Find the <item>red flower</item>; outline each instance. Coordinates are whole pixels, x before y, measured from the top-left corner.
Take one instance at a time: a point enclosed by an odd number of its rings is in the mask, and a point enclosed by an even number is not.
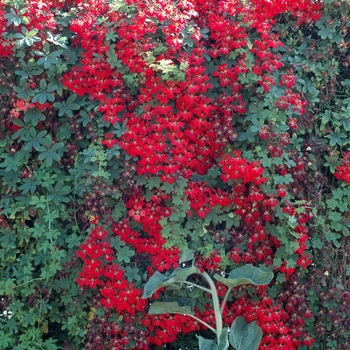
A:
[[[338,180],[342,179],[343,180],[347,183],[350,183],[350,152],[344,152],[344,156],[342,160],[341,158],[341,163],[340,165],[336,167],[335,176]]]
[[[305,256],[301,256],[297,261],[297,264],[303,268],[307,268],[312,262],[309,258],[309,256],[307,253]]]

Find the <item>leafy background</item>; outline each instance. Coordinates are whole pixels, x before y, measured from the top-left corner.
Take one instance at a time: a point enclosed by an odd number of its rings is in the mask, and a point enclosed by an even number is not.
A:
[[[206,334],[206,330],[182,317],[147,317],[147,301],[141,298],[144,283],[155,270],[163,271],[176,267],[180,251],[192,248],[198,252],[201,265],[212,272],[222,272],[249,262],[274,272],[276,277],[267,290],[234,291],[226,319],[229,324],[239,313],[265,324],[262,348],[349,349],[350,272],[349,243],[350,214],[349,167],[350,114],[349,45],[349,3],[328,0],[321,3],[296,2],[279,5],[266,1],[197,3],[163,1],[164,11],[140,1],[57,1],[0,1],[0,146],[1,298],[0,349],[114,349],[167,347],[178,349],[193,342],[192,350],[198,345],[194,333]],[[211,101],[217,117],[204,110],[206,118],[189,117],[184,126],[175,118],[170,125],[161,109],[169,105],[173,110],[185,112],[187,103],[207,105]],[[157,128],[159,124],[188,142],[175,170],[176,140],[167,139],[165,152]],[[188,290],[182,292],[198,299],[198,315],[212,320],[204,295]],[[136,122],[144,115],[146,134]],[[254,178],[247,176],[260,167],[264,172]],[[202,80],[183,85],[194,76],[201,76]],[[260,238],[254,219],[262,226]],[[256,211],[253,202],[263,203]],[[160,158],[146,158],[147,152]],[[190,130],[195,130],[198,138],[191,136]]]

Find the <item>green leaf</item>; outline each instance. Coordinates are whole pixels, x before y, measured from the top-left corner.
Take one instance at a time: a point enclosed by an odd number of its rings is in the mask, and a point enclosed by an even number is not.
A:
[[[30,58],[26,63],[23,59],[19,59],[20,65],[21,70],[16,70],[15,73],[16,74],[20,76],[21,78],[26,79],[35,76],[40,75],[43,71],[43,69],[42,68],[37,66],[35,63],[34,59]]]
[[[51,167],[53,163],[54,159],[57,163],[60,159],[60,156],[56,153],[49,150],[48,151],[42,152],[38,157],[39,160],[44,161],[45,161],[47,167]]]
[[[225,278],[217,274],[216,273],[213,277],[220,282],[221,282],[230,288],[246,284],[261,285],[266,285],[271,281],[274,276],[272,272],[266,272],[256,267],[254,267],[250,264],[248,264],[231,271],[229,275],[229,278]]]
[[[18,313],[22,313],[24,305],[25,304],[18,300],[13,300],[9,306],[9,310],[14,314]]]
[[[0,330],[0,347],[1,349],[5,349],[9,347],[14,345],[14,338],[9,334],[7,333],[6,335],[5,332],[2,330]]]
[[[31,178],[25,178],[21,181],[23,181],[23,183],[19,188],[22,192],[22,194],[25,194],[29,192],[32,194],[34,193],[37,187],[37,185],[40,185],[41,181],[42,180]]]
[[[45,79],[41,79],[39,83],[39,85],[41,89],[41,90],[45,91],[47,87],[47,84]]]
[[[135,251],[126,246],[123,246],[117,253],[117,259],[119,262],[123,262],[128,263],[130,262],[130,258],[135,255]]]
[[[52,77],[49,83],[47,88],[47,92],[51,92],[56,91],[58,95],[62,95],[63,90],[63,86],[61,82],[53,78]]]
[[[286,280],[286,277],[284,273],[277,273],[276,282],[277,282],[282,285]]]
[[[41,146],[41,145],[45,143],[45,138],[43,137],[47,134],[47,130],[43,130],[38,133],[36,132],[35,128],[31,127],[30,130],[30,134],[27,136],[22,137],[23,140],[28,142],[24,145],[24,150],[30,150],[33,148],[37,150],[39,150]]]
[[[341,213],[340,213],[336,211],[330,211],[328,215],[329,220],[334,221],[332,222],[337,222],[341,221],[342,217]]]
[[[274,182],[276,185],[281,184],[289,184],[293,182],[294,181],[291,175],[292,174],[287,174],[283,176],[281,175],[274,175],[273,178]]]
[[[112,69],[117,68],[121,68],[122,66],[122,61],[118,59],[118,57],[115,51],[115,44],[111,44],[109,50],[105,53],[107,53],[107,61],[110,65]]]
[[[50,186],[48,186],[48,188],[51,194],[47,197],[49,201],[53,200],[56,205],[59,206],[60,202],[64,202],[66,203],[70,201],[70,198],[66,196],[71,193],[72,189],[68,186],[64,186],[64,182],[63,180],[59,180],[55,185],[54,187]]]
[[[312,245],[313,248],[318,249],[322,249],[322,248],[324,244],[319,236],[314,236],[311,241]]]
[[[167,182],[163,183],[163,184],[161,188],[162,189],[168,194],[171,193],[172,189],[173,191],[174,185],[175,184],[171,184]]]
[[[335,247],[339,248],[340,246],[340,244],[338,240],[341,237],[340,234],[334,233],[336,232],[328,231],[325,235],[327,242],[331,242],[333,243]]]
[[[45,52],[44,57],[41,57],[37,62],[38,65],[44,65],[42,66],[46,69],[50,68],[51,64],[56,64],[58,61],[59,56],[63,53],[63,50],[61,49],[51,53],[47,52]],[[37,54],[38,54],[40,55],[41,54],[37,52]]]
[[[150,177],[145,185],[150,189],[155,188],[159,188],[160,184],[160,178],[158,177]]]
[[[189,266],[189,262],[190,262],[190,266],[193,266],[194,258],[195,260],[195,255],[193,251],[192,250],[188,250],[180,256],[179,262],[179,266],[182,268],[187,267]]]
[[[24,120],[26,123],[30,122],[33,126],[37,126],[38,123],[40,119],[40,121],[44,121],[45,119],[45,115],[36,108],[32,109],[27,109],[25,113]]]
[[[257,350],[261,341],[262,337],[262,331],[260,327],[256,323],[256,321],[250,322],[252,323],[247,324],[243,316],[238,316],[234,321],[230,329],[229,340],[230,344],[237,350]]]
[[[47,198],[45,196],[41,195],[40,198],[37,196],[32,196],[30,201],[29,203],[30,205],[34,205],[36,208],[45,209],[46,209],[47,203]]]
[[[18,332],[18,324],[14,318],[15,317],[10,317],[12,318],[7,319],[5,325],[5,326],[8,330],[10,334],[14,334],[14,333]]]
[[[140,270],[136,267],[133,268],[129,266],[126,266],[124,273],[130,283],[131,283],[135,280],[136,281],[140,281],[141,279],[140,272],[139,272]]]
[[[161,288],[170,284],[169,282],[170,278],[171,277],[166,276],[161,273],[157,271],[156,271],[145,284],[142,298],[147,298],[153,295],[154,292]]]
[[[334,210],[335,209],[339,206],[339,205],[338,201],[334,198],[331,198],[327,200],[328,207],[329,207]]]
[[[68,248],[73,248],[79,246],[81,242],[81,238],[75,233],[74,233],[70,235],[69,235],[66,240],[66,243],[68,243]]]
[[[13,171],[17,172],[20,168],[22,166],[22,162],[17,159],[19,158],[15,157],[11,157],[7,155],[5,155],[3,156],[4,160],[0,164],[0,168],[5,168],[5,172],[7,173],[8,172]]]
[[[66,105],[74,104],[72,103],[76,100],[77,96],[76,94],[71,94],[73,95],[70,95],[66,101]]]
[[[21,9],[17,15],[15,11],[11,8],[10,11],[12,13],[7,13],[4,15],[4,19],[5,18],[8,20],[6,25],[9,27],[12,24],[14,24],[14,26],[18,26],[19,25],[23,22],[23,24],[25,24],[29,23],[29,21],[27,17],[21,15],[25,13],[25,12],[27,9],[25,8]],[[25,11],[21,11],[24,10],[26,10]]]
[[[197,337],[199,340],[199,350],[217,350],[217,344],[212,340],[203,338],[202,336],[197,336]]]
[[[14,86],[13,89],[17,94],[18,98],[22,98],[23,99],[28,100],[35,95],[35,91],[30,89],[27,87],[22,87]]]
[[[19,46],[17,47],[21,47],[25,45],[30,46],[31,46],[36,42],[42,41],[41,40],[39,37],[35,36],[38,32],[38,29],[35,28],[30,31],[27,30],[23,25],[22,29],[22,33],[16,33],[13,37],[19,40],[17,40],[16,44]]]
[[[40,92],[33,97],[32,102],[39,102],[40,104],[44,104],[48,101],[53,102],[55,99],[53,94],[45,92]]]
[[[148,314],[152,315],[165,314],[182,314],[193,315],[194,300],[190,298],[169,297],[166,301],[153,302],[149,309]]]
[[[34,263],[37,265],[41,263],[45,264],[47,261],[51,260],[51,258],[50,254],[42,252],[38,252],[33,258]]]
[[[157,271],[154,273],[146,283],[144,287],[143,298],[147,298],[153,295],[154,292],[163,287],[170,287],[176,289],[180,289],[181,285],[176,284],[186,281],[187,277],[197,271],[197,267],[193,267],[188,269],[177,269],[173,271],[173,273],[167,276]]]
[[[0,244],[7,249],[16,247],[15,242],[15,237],[16,234],[14,230],[6,229],[5,231],[1,233],[2,235],[0,238]]]
[[[219,344],[216,344],[213,340],[202,338],[204,337],[198,336],[197,337],[199,340],[199,350],[224,350],[228,349],[229,345],[228,336],[228,332],[227,328],[224,328],[220,336]]]
[[[62,142],[58,142],[56,143],[51,145],[52,139],[50,135],[49,135],[45,141],[46,146],[43,146],[38,149],[41,153],[39,154],[38,159],[42,161],[45,161],[48,167],[52,166],[53,162],[54,161],[58,162],[61,158],[62,151],[63,151],[64,143]],[[61,152],[57,152],[57,151],[61,151]]]
[[[41,104],[47,103],[45,102],[47,101],[52,102],[55,100],[55,96],[50,93],[55,90],[55,87],[56,86],[48,84],[50,85],[48,87],[45,79],[41,79],[39,83],[40,89],[38,93],[33,97],[32,102],[38,102]]]
[[[112,237],[110,240],[111,247],[117,250],[118,252],[121,248],[121,247],[125,245],[125,242],[121,240],[119,236],[115,236],[117,237]]]
[[[35,320],[32,314],[30,313],[25,313],[22,319],[22,323],[24,327],[28,327],[28,325],[33,325],[35,324]]]
[[[78,103],[74,103],[75,100],[77,96],[76,94],[71,94],[73,95],[69,96],[67,100],[63,102],[56,102],[52,105],[56,108],[59,108],[59,112],[58,114],[59,116],[63,116],[65,113],[68,117],[72,118],[73,116],[73,110],[77,110],[80,109],[80,105]]]
[[[341,129],[337,127],[336,129],[335,127],[335,132],[329,135],[326,135],[325,137],[330,139],[330,144],[332,147],[338,144],[341,146],[343,145],[343,140],[341,139],[346,139],[347,137],[348,136],[344,133],[341,133],[340,130]]]
[[[342,121],[343,127],[345,131],[350,131],[350,118],[345,119],[345,117]]]

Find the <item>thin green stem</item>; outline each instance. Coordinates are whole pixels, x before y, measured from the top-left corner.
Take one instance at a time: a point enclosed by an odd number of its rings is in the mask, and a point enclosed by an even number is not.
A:
[[[77,163],[79,160],[78,158],[79,154],[75,157],[74,162],[74,189],[73,200],[73,204],[74,220],[77,227],[78,232],[80,232],[79,224],[77,218],[77,211],[78,211],[76,203],[77,193]]]
[[[219,298],[217,292],[214,282],[207,272],[200,272],[199,269],[197,273],[198,273],[203,276],[208,283],[210,287],[212,296],[214,312],[216,321],[216,330],[217,340],[218,344],[219,344],[223,326],[222,323],[222,316],[220,310],[219,302]]]
[[[201,323],[215,333],[217,332],[217,330],[208,324],[206,322],[191,314],[184,314],[185,316],[189,316]]]
[[[197,284],[193,283],[189,281],[185,281],[182,283],[185,283],[189,285],[190,286],[192,286],[202,290],[211,294],[212,294],[212,293],[211,289],[206,288]]]
[[[221,305],[220,310],[221,315],[222,315],[226,304],[226,302],[230,293],[232,289],[233,288],[228,288],[228,289],[225,295]]]
[[[24,282],[13,287],[11,288],[13,289],[17,288],[23,285],[34,282],[34,281],[43,280],[45,279],[43,278],[37,278],[33,279],[29,281]]]
[[[38,343],[33,340],[32,341],[33,343],[41,349],[45,350],[44,349],[39,343]]]
[[[48,220],[49,218],[48,223],[48,229],[50,232],[51,228],[51,224],[50,213],[49,203],[47,199],[46,201],[47,206]],[[51,242],[52,244],[52,239]]]

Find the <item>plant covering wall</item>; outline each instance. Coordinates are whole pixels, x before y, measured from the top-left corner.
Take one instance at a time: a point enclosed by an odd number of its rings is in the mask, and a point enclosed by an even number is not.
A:
[[[178,267],[179,255],[190,249],[196,252],[198,268],[220,274],[249,263],[275,275],[268,286],[235,287],[230,295],[223,317],[224,326],[229,326],[237,316],[243,316],[247,322],[256,321],[263,333],[260,349],[349,349],[350,285],[349,229],[350,225],[350,80],[348,68],[350,63],[350,6],[347,1],[181,0],[2,1],[0,5],[0,307],[0,349],[155,349],[159,348],[178,349],[184,344],[196,350],[196,334],[209,335],[207,328],[185,315],[147,315],[149,300],[142,298],[143,285],[157,271],[164,273]],[[210,325],[215,318],[204,294],[185,287],[181,296],[196,298],[195,314]],[[217,284],[220,296],[225,295],[225,286]]]

